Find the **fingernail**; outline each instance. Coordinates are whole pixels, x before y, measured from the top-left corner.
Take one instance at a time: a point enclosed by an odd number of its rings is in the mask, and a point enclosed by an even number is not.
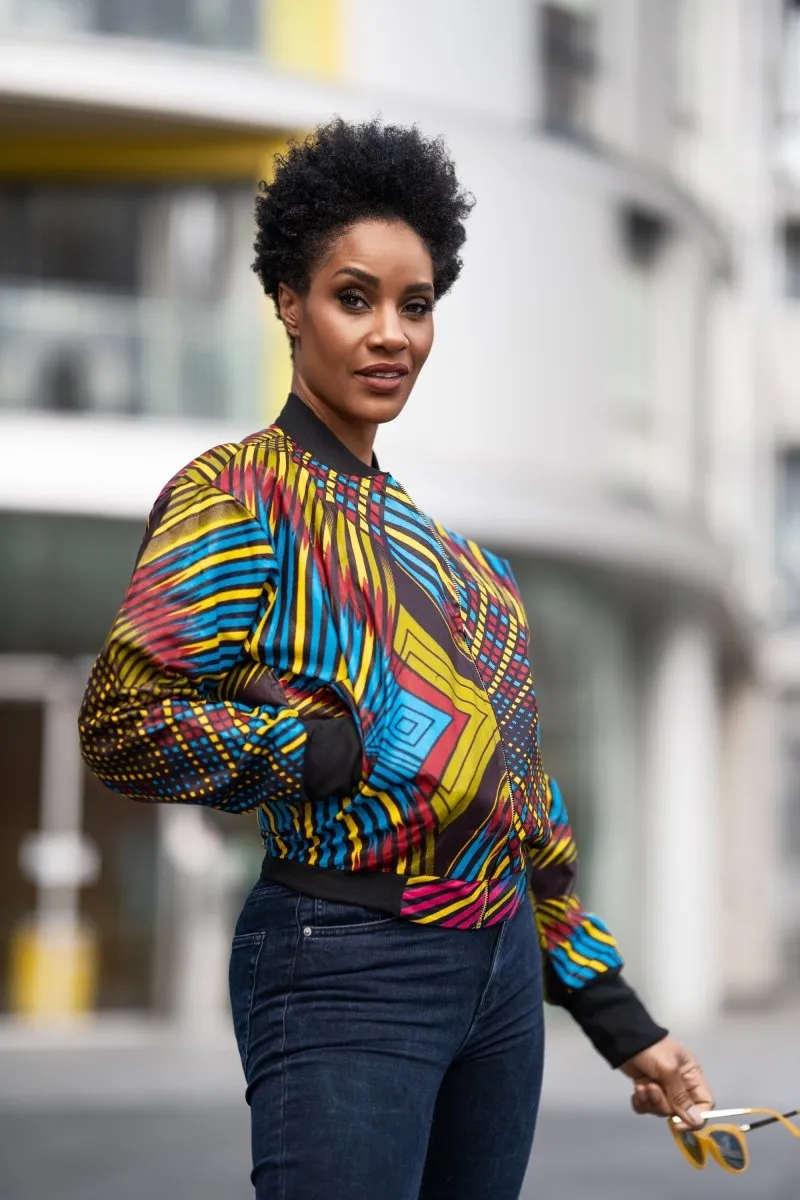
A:
[[[692,1123],[700,1125],[704,1123],[704,1116],[701,1110],[694,1106],[692,1106],[687,1109],[687,1115]]]

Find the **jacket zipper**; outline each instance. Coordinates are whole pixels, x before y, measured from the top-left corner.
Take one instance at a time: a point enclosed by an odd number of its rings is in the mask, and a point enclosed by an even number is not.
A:
[[[484,885],[484,896],[481,913],[479,918],[478,925],[479,928],[485,927],[484,926],[485,919],[489,901],[489,886],[487,881]]]

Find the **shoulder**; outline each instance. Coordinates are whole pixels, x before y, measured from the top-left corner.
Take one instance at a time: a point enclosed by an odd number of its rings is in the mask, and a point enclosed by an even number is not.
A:
[[[154,509],[162,508],[172,497],[216,493],[234,500],[254,516],[258,515],[282,471],[282,461],[286,454],[285,439],[280,430],[272,425],[237,442],[219,443],[188,462],[167,481],[155,502]]]

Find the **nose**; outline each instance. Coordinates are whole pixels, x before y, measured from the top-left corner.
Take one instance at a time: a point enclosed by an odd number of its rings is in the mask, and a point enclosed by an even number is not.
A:
[[[403,328],[402,322],[396,308],[393,304],[383,304],[375,307],[373,311],[374,317],[368,337],[367,343],[370,350],[384,350],[391,354],[397,354],[408,346],[408,338]]]

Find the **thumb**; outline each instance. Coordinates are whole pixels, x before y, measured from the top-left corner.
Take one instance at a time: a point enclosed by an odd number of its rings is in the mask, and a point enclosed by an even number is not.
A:
[[[702,1112],[695,1104],[680,1069],[676,1067],[660,1082],[666,1095],[671,1110],[688,1128],[701,1128],[704,1122],[704,1116]]]

